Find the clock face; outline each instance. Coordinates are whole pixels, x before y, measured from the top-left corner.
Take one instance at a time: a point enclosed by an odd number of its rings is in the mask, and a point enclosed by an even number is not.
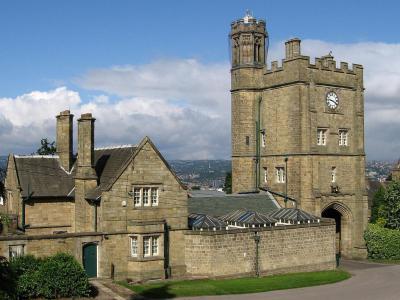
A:
[[[336,109],[338,106],[339,102],[339,98],[335,92],[331,91],[332,92],[328,92],[326,96],[326,100],[327,106],[331,109]]]

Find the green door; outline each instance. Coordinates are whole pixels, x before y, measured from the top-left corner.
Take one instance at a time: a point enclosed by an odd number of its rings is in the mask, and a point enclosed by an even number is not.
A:
[[[93,277],[97,277],[97,245],[95,244],[88,244],[83,246],[83,264],[85,271],[89,278]]]

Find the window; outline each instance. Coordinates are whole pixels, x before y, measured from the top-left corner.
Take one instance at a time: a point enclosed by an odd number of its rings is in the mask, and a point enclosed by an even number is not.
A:
[[[152,206],[157,206],[158,204],[158,188],[152,188],[151,191],[151,202]]]
[[[326,141],[327,137],[326,138],[327,129],[323,129],[319,128],[317,130],[317,145],[326,145]]]
[[[331,182],[334,183],[336,182],[336,167],[332,167],[331,174]]]
[[[267,171],[268,171],[266,167],[262,168],[264,169],[264,183],[267,184],[268,180],[268,176]]]
[[[9,246],[9,259],[12,259],[17,257],[25,255],[24,254],[24,245],[12,245],[14,246]]]
[[[141,206],[141,189],[139,188],[134,188],[134,206]]]
[[[284,167],[277,167],[276,170],[276,179],[278,183],[284,183],[285,181],[285,172]]]
[[[2,196],[0,196],[0,205],[4,205],[4,200]]]
[[[158,197],[159,199],[158,187],[134,187],[133,190],[133,195],[134,205],[135,207],[148,206],[158,206]]]
[[[138,240],[137,236],[132,236],[131,238],[130,236],[131,242],[131,256],[133,257],[137,257],[138,255]]]
[[[250,137],[248,136],[246,136],[245,141],[247,146],[249,146],[250,142]]]
[[[348,130],[344,129],[340,129],[339,132],[339,146],[347,146],[348,144]]]
[[[266,137],[265,130],[262,130],[261,133],[261,139],[262,147],[266,147]]]
[[[152,237],[152,256],[157,256],[158,254],[158,237]]]
[[[149,194],[150,188],[143,188],[143,205],[146,206],[150,206],[150,196]]]
[[[143,237],[143,253],[145,257],[148,256],[150,256],[150,247],[151,237]]]

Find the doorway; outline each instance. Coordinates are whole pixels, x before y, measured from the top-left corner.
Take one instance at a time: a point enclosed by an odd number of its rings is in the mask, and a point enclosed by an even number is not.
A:
[[[83,247],[83,265],[86,273],[89,278],[97,277],[97,244],[93,243],[88,243],[90,244],[85,244]]]

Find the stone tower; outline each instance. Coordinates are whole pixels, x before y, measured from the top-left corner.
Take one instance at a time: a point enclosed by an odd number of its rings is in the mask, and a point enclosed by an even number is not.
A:
[[[230,37],[231,42],[232,60],[231,78],[232,86],[232,121],[231,125],[232,135],[232,170],[233,174],[242,174],[245,176],[234,176],[233,187],[235,192],[241,191],[244,192],[257,190],[258,172],[255,162],[257,149],[257,136],[256,131],[260,126],[256,124],[257,120],[256,116],[258,104],[261,98],[261,94],[259,88],[262,84],[262,79],[265,67],[266,56],[265,53],[265,41],[267,37],[265,22],[254,18],[248,12],[243,19],[232,22]]]
[[[339,69],[331,54],[315,59],[315,64],[310,63],[310,57],[301,55],[301,40],[291,39],[285,43],[286,51],[281,67],[276,61],[272,62],[270,70],[266,67],[264,53],[256,44],[265,47],[264,39],[267,35],[264,22],[247,15],[242,19],[231,23],[232,65],[231,76],[232,126],[232,187],[234,193],[253,191],[262,188],[296,199],[299,207],[311,213],[336,219],[337,225],[337,251],[346,257],[362,257],[366,254],[363,238],[363,232],[367,224],[368,205],[365,182],[363,67],[354,64],[350,70],[347,63],[341,62]],[[283,207],[285,197],[276,197]],[[258,60],[256,53],[263,53],[262,59]],[[250,43],[252,47],[244,49]],[[294,205],[289,201],[288,206]]]

